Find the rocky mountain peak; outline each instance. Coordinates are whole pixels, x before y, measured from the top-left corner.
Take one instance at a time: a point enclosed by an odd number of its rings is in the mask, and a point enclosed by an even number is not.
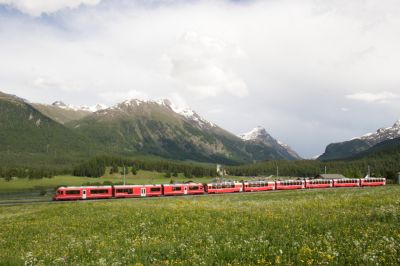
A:
[[[265,141],[269,141],[272,139],[273,139],[266,130],[266,129],[260,126],[258,126],[246,133],[241,134],[238,136],[244,140],[252,140]]]
[[[398,120],[390,127],[383,128],[379,128],[376,132],[366,134],[360,137],[355,137],[348,141],[333,143],[329,144],[326,149],[324,153],[318,158],[322,160],[327,160],[348,158],[354,156],[359,153],[369,149],[375,145],[384,141],[400,138],[400,120]]]
[[[52,106],[61,107],[67,107],[67,106],[64,102],[60,101],[56,101],[51,104]]]
[[[268,146],[273,148],[281,152],[281,153],[288,154],[294,158],[296,159],[300,159],[301,157],[292,149],[286,144],[274,138],[267,132],[265,128],[261,126],[258,126],[246,133],[244,133],[239,135],[240,138],[246,141],[256,141],[261,142]]]
[[[370,145],[374,145],[378,143],[383,141],[400,137],[400,120],[399,120],[394,123],[392,127],[380,128],[374,133],[370,133],[366,134],[361,137],[355,138],[353,139],[359,139],[365,141]]]
[[[91,106],[84,105],[82,106],[76,106],[68,104],[63,103],[65,102],[60,101],[56,101],[52,103],[51,106],[57,107],[63,109],[77,111],[79,111],[94,112],[108,108],[109,107],[103,104],[98,104]]]
[[[173,112],[177,114],[185,117],[185,119],[192,123],[201,128],[208,127],[216,127],[216,125],[208,121],[203,118],[190,108],[183,106],[179,106],[175,104],[169,99],[150,100],[134,99],[129,99],[112,107],[112,109],[118,109],[122,110],[126,108],[138,107],[145,104],[156,104],[163,107],[167,108]]]

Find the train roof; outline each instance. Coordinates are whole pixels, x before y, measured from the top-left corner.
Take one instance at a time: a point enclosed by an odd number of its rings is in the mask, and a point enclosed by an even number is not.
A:
[[[143,185],[138,184],[130,185],[132,184],[128,184],[126,185],[115,185],[113,186],[117,188],[128,187],[150,187],[161,186],[161,184],[141,184]]]
[[[242,182],[238,181],[225,181],[221,182],[215,182],[207,183],[207,185],[213,185],[228,184],[233,184],[231,183],[235,184],[239,184]]]
[[[272,180],[245,180],[242,182],[246,183],[250,183],[265,182],[275,182]]]
[[[112,186],[110,185],[106,185],[108,186],[64,186],[57,188],[60,189],[75,189],[90,188],[112,188]]]
[[[189,183],[182,183],[166,184],[162,184],[165,186],[175,186],[190,185],[202,185],[204,184],[197,182],[199,183],[193,182]]]

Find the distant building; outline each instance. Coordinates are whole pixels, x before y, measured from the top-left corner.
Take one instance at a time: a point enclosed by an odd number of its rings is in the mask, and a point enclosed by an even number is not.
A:
[[[316,179],[342,179],[346,178],[346,177],[340,174],[320,174],[313,177]]]
[[[227,175],[226,171],[221,165],[217,164],[217,168],[216,171],[218,175],[223,177]]]

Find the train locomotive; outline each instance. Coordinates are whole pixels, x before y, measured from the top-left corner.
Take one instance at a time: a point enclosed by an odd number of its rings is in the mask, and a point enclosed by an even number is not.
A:
[[[386,178],[365,178],[363,179],[321,179],[299,180],[282,180],[274,181],[262,180],[236,181],[229,181],[209,183],[202,184],[193,182],[177,184],[136,185],[91,186],[63,187],[59,187],[54,195],[53,200],[78,200],[101,199],[124,198],[156,197],[165,196],[213,194],[255,192],[281,190],[288,190],[324,188],[351,187],[362,187],[381,186],[386,185]]]

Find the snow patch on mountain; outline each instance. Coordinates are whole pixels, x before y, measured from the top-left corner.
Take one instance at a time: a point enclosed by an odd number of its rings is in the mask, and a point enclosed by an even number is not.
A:
[[[268,146],[272,147],[284,153],[286,153],[290,154],[293,158],[300,159],[301,157],[292,149],[286,144],[281,141],[277,140],[270,135],[263,127],[259,126],[257,126],[257,127],[246,133],[240,134],[239,137],[244,140],[247,141],[259,141],[263,143]]]
[[[265,141],[276,140],[272,138],[263,127],[259,126],[257,126],[257,127],[246,133],[241,134],[238,136],[244,140],[256,140]]]
[[[169,100],[163,100],[164,103],[171,108],[174,112],[183,116],[189,120],[190,120],[196,123],[201,127],[215,127],[217,126],[213,123],[203,118],[194,111],[192,109],[185,107],[181,107],[177,106],[174,104]]]
[[[96,112],[100,110],[103,110],[108,108],[109,107],[103,104],[98,104],[91,106],[84,105],[82,106],[76,106],[68,104],[63,103],[65,102],[60,101],[56,101],[51,105],[62,109],[70,110],[79,111]]]
[[[171,100],[167,99],[150,100],[142,99],[129,99],[110,108],[115,109],[120,109],[126,107],[139,106],[143,104],[157,104],[164,107],[168,108],[177,114],[184,116],[188,120],[197,124],[200,128],[209,127],[216,127],[215,123],[210,122],[203,118],[199,115],[193,110],[185,106],[179,106],[173,103]]]
[[[360,137],[356,137],[351,140],[359,139],[365,141],[370,145],[374,145],[383,141],[393,139],[400,137],[400,120],[397,120],[391,127],[381,128],[376,131],[376,132],[372,133],[368,133]]]

